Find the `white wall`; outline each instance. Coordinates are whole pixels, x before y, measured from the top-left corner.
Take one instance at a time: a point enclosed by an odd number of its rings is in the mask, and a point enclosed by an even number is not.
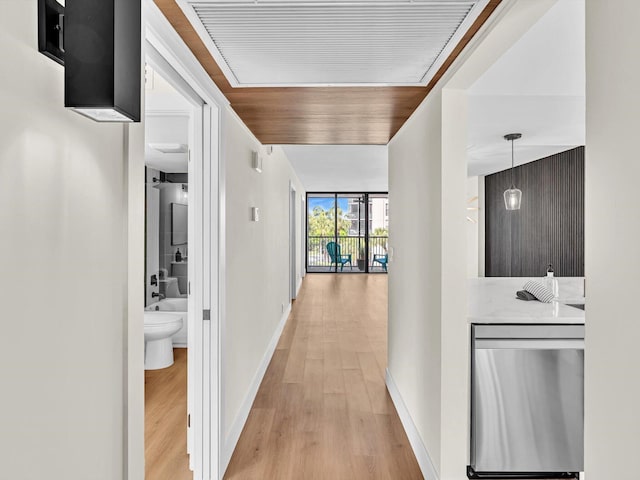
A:
[[[290,305],[289,290],[289,182],[293,181],[298,203],[305,193],[281,148],[275,147],[272,155],[264,154],[263,173],[258,173],[251,168],[251,152],[264,149],[232,112],[226,111],[222,138],[225,167],[226,197],[226,288],[224,328],[221,341],[223,377],[222,396],[223,405],[222,431],[228,456],[233,448],[252,402],[251,394],[257,381],[270,344],[283,318],[282,304],[286,308]],[[254,206],[260,208],[260,221],[251,222],[251,210]]]
[[[159,191],[159,268],[166,269],[168,277],[173,277],[178,278],[179,288],[181,294],[187,294],[187,270],[186,265],[171,265],[175,260],[175,256],[178,250],[179,250],[183,259],[188,257],[189,253],[190,240],[192,239],[187,238],[187,244],[172,246],[172,204],[188,205],[188,201],[185,197],[185,193],[182,189],[182,183],[165,183]],[[190,185],[187,181],[184,185]]]
[[[146,259],[146,279],[145,306],[158,300],[150,295],[154,292],[159,292],[159,284],[153,287],[150,282],[150,277],[155,274],[159,281],[160,257],[160,190],[153,187],[153,178],[159,178],[159,171],[152,168],[146,168],[146,184],[145,188],[146,202],[145,220],[146,222],[146,248],[145,253]]]
[[[389,269],[388,369],[399,390],[425,445],[435,469],[439,471],[441,430],[440,419],[441,341],[441,225],[442,221],[441,180],[441,93],[434,90],[406,125],[389,144],[389,243],[394,251]]]
[[[585,255],[587,310],[586,316],[585,381],[585,470],[588,480],[621,478],[636,475],[638,452],[640,448],[640,413],[640,376],[638,372],[638,339],[640,335],[640,323],[637,317],[637,298],[640,285],[640,228],[637,193],[637,179],[640,174],[637,136],[640,129],[638,81],[640,74],[640,65],[637,60],[637,46],[640,42],[640,31],[636,23],[640,15],[640,3],[634,0],[620,0],[613,9],[610,1],[586,1],[587,33],[587,119],[585,179]]]
[[[466,216],[476,221],[474,222],[467,220],[467,278],[474,278],[480,276],[484,276],[485,248],[485,209],[484,176],[471,176],[467,178],[466,192],[467,208]],[[469,200],[477,196],[477,200],[470,202]]]
[[[4,62],[0,79],[0,136],[0,213],[1,289],[3,342],[0,354],[2,397],[0,413],[0,477],[18,480],[40,478],[58,479],[83,478],[111,480],[123,478],[126,416],[123,406],[128,394],[125,384],[126,335],[142,333],[142,256],[136,269],[128,270],[128,238],[140,238],[139,252],[143,252],[143,219],[135,232],[128,232],[127,202],[136,197],[144,206],[143,179],[141,175],[139,192],[128,198],[127,179],[130,172],[126,159],[125,127],[118,124],[99,124],[63,108],[63,68],[37,52],[37,2],[4,0],[0,20],[0,56]],[[140,297],[140,328],[128,329],[126,322],[128,303],[128,275],[137,273]],[[131,411],[140,414],[141,399],[139,395]],[[129,452],[142,455],[141,443]],[[133,424],[142,426],[140,416]],[[142,141],[136,134],[129,139]]]
[[[466,317],[467,238],[466,219],[468,88],[553,4],[555,0],[515,0],[501,5],[483,30],[389,144],[389,190],[391,214],[390,243],[394,250],[393,261],[389,276],[389,372],[406,407],[404,418],[410,418],[426,449],[416,451],[419,461],[429,456],[433,469],[425,468],[426,461],[420,462],[427,479],[466,479],[465,468],[468,463],[469,401],[469,335]]]
[[[471,176],[467,178],[466,190],[467,212],[466,216],[474,221],[467,220],[466,228],[467,234],[467,277],[472,278],[479,276],[479,244],[480,216],[479,179],[484,177]],[[469,201],[475,197],[479,197],[474,201]]]
[[[467,321],[466,237],[465,231],[467,156],[467,123],[460,120],[468,118],[468,97],[465,91],[446,87],[442,94],[442,239],[441,347],[442,351],[441,366],[441,426],[442,430],[441,449],[441,479],[463,478],[462,472],[468,463],[469,428],[468,418],[470,394],[469,389],[469,329]]]
[[[430,479],[428,472],[433,469],[438,478],[447,479],[462,478],[467,463],[468,427],[468,329],[466,317],[467,236],[466,124],[459,120],[466,118],[467,108],[466,94],[457,90],[435,90],[389,145],[390,221],[390,243],[394,249],[393,264],[389,274],[389,352],[388,369],[425,447],[432,468],[423,468],[423,473]],[[424,457],[426,452],[416,452],[419,457]]]
[[[478,183],[478,245],[477,243],[478,277],[485,277],[485,270],[486,260],[485,253],[486,231],[485,229],[486,225],[486,206],[485,183],[485,176],[478,176]]]

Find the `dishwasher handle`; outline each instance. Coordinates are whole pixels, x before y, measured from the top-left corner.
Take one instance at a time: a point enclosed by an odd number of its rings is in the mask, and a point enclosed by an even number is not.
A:
[[[563,350],[567,349],[578,350],[584,350],[585,344],[584,339],[566,338],[551,338],[527,339],[484,338],[474,340],[474,349],[516,349],[539,350]]]

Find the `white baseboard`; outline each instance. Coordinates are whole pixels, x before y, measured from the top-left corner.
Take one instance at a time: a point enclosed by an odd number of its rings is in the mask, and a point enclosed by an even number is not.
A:
[[[262,360],[250,385],[249,390],[230,429],[223,446],[221,450],[221,471],[225,472],[248,417],[259,388],[278,343],[287,320],[291,311],[291,302],[285,310],[266,350]]]
[[[402,424],[404,428],[425,480],[439,480],[439,476],[435,468],[427,450],[409,412],[395,383],[388,369],[386,369],[386,382],[387,388],[397,411]]]

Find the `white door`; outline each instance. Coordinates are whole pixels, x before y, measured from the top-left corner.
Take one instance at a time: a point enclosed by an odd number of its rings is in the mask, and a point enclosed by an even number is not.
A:
[[[219,478],[219,422],[218,418],[219,393],[218,370],[219,352],[218,348],[219,326],[219,245],[219,174],[218,166],[219,154],[219,109],[211,105],[205,105],[203,118],[204,132],[203,147],[202,190],[203,264],[202,281],[202,340],[201,375],[197,377],[203,382],[200,386],[202,393],[202,447],[203,451],[202,478],[206,480]]]
[[[304,198],[301,199],[300,220],[300,224],[301,230],[300,237],[300,241],[299,245],[301,246],[300,251],[300,276],[303,277],[306,275],[306,250],[307,246],[306,233],[306,211],[305,202]]]
[[[194,273],[190,300],[193,296],[193,334],[189,348],[192,353],[192,366],[188,381],[188,389],[193,400],[189,402],[190,426],[189,431],[192,441],[191,462],[195,480],[206,480],[218,478],[218,398],[218,286],[218,108],[205,103],[201,108],[196,130],[203,132],[196,140],[196,153],[192,155],[193,177],[194,213],[194,235],[199,255],[189,267]]]
[[[188,347],[188,377],[187,381],[188,399],[188,442],[189,464],[194,473],[194,480],[203,480],[202,415],[203,406],[202,401],[203,392],[202,387],[202,340],[203,336],[202,313],[202,287],[203,277],[202,266],[204,258],[202,214],[203,203],[201,183],[195,180],[202,175],[204,105],[194,111],[193,120],[193,132],[189,158],[189,238],[192,245],[188,258],[189,286],[188,292],[189,306]]]
[[[290,227],[289,232],[290,257],[289,262],[290,266],[289,270],[290,274],[290,298],[295,300],[297,293],[297,280],[296,257],[297,259],[296,248],[296,192],[292,185],[290,187],[289,218]]]

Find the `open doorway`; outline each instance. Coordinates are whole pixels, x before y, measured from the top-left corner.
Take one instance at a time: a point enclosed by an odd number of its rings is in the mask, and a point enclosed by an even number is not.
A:
[[[218,132],[217,107],[207,103],[151,44],[147,41],[145,126],[146,201],[145,218],[146,245],[145,252],[145,453],[147,479],[166,478],[202,480],[217,471],[217,409],[217,329],[210,329],[212,289],[217,289],[217,244],[211,239],[217,237],[217,176],[211,166],[217,164],[217,146]],[[165,332],[171,322],[179,323],[161,348],[149,348],[149,342],[156,339],[158,331]],[[157,354],[165,356],[158,361],[153,356]]]
[[[290,299],[295,300],[297,296],[298,272],[296,258],[297,258],[296,247],[297,220],[296,195],[296,189],[290,184],[289,219],[290,254],[289,269],[290,273],[289,277],[290,279]]]
[[[220,436],[218,421],[222,406],[219,401],[220,313],[225,308],[217,301],[224,283],[220,282],[222,241],[219,208],[224,185],[220,180],[220,153],[221,113],[226,101],[214,87],[206,73],[190,60],[190,53],[154,3],[145,4],[145,62],[150,69],[145,68],[145,124],[152,131],[144,133],[145,152],[174,160],[181,155],[187,164],[186,183],[183,170],[171,172],[157,164],[148,166],[158,170],[155,183],[149,172],[135,165],[136,182],[130,181],[130,196],[141,199],[131,206],[140,222],[145,221],[137,212],[142,209],[145,198],[138,194],[145,182],[148,188],[156,190],[178,188],[182,199],[167,202],[187,206],[186,239],[172,238],[170,229],[165,244],[172,248],[166,256],[169,266],[146,264],[149,248],[145,239],[145,253],[133,248],[140,265],[139,274],[144,274],[144,290],[137,294],[133,312],[141,312],[143,293],[146,307],[151,306],[146,297],[158,301],[166,300],[168,295],[186,296],[187,343],[182,349],[171,340],[167,349],[187,356],[182,363],[182,387],[178,389],[182,404],[178,405],[160,395],[158,422],[164,423],[163,409],[170,408],[177,421],[174,430],[166,435],[146,436],[140,418],[146,418],[146,425],[150,424],[148,416],[152,409],[142,412],[141,399],[149,406],[142,384],[146,371],[140,371],[144,345],[140,318],[132,328],[136,330],[129,340],[128,372],[132,381],[127,407],[135,413],[130,418],[128,435],[131,477],[142,478],[142,460],[146,457],[146,479],[168,478],[196,480],[219,478]],[[174,474],[170,468],[151,471],[154,462],[149,456],[155,446],[156,459],[163,455],[157,449],[167,448],[161,460],[169,464],[174,459],[180,470]],[[176,122],[175,130],[159,138],[153,138],[154,121],[161,124],[164,116]],[[168,225],[177,224],[175,238],[184,228],[184,206],[174,206],[175,214],[171,218],[170,205]],[[160,295],[160,273],[165,278],[163,297],[153,297],[146,287],[156,274],[154,289]],[[183,131],[186,118],[187,139],[171,136]],[[161,390],[166,390],[165,382],[160,382]]]
[[[201,105],[184,95],[174,87],[168,79],[148,61],[145,70],[146,103],[145,110],[145,312],[145,478],[150,479],[168,475],[172,478],[192,478],[193,460],[193,437],[189,427],[189,417],[193,409],[192,391],[193,377],[193,303],[188,296],[194,273],[189,261],[196,255],[193,243],[193,216],[191,210],[189,157],[196,141],[195,118],[201,114]]]

